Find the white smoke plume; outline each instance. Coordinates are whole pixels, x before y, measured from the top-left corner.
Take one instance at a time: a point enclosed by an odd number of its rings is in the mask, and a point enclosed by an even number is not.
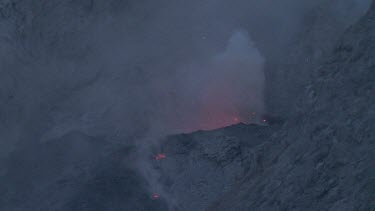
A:
[[[206,61],[189,65],[181,70],[177,74],[180,87],[177,91],[178,101],[181,113],[186,115],[180,117],[183,128],[187,130],[208,129],[212,129],[242,122],[251,122],[256,123],[260,121],[259,118],[264,111],[263,92],[265,79],[263,69],[264,59],[246,31],[242,30],[238,30],[232,34],[223,50],[213,55]]]

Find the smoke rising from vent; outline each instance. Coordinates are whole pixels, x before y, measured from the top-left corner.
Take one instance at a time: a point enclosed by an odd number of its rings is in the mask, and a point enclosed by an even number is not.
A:
[[[249,34],[243,30],[239,30],[232,34],[223,50],[213,55],[209,59],[198,64],[193,64],[179,71],[178,75],[181,86],[178,95],[179,103],[182,108],[184,115],[181,122],[176,124],[177,125],[182,123],[184,128],[188,130],[207,129],[212,129],[242,122],[249,122],[258,123],[261,115],[264,111],[263,92],[265,79],[263,69],[264,59],[249,36]]]
[[[139,136],[149,130],[163,130],[167,133],[182,130],[191,130],[221,126],[238,121],[250,122],[249,113],[263,111],[264,74],[262,68],[265,59],[280,57],[283,48],[301,27],[302,20],[307,11],[324,1],[304,1],[290,0],[285,2],[236,0],[232,2],[224,1],[128,1],[113,0],[105,1],[69,1],[61,3],[55,0],[43,2],[27,2],[9,0],[0,5],[7,14],[0,27],[4,35],[1,40],[0,96],[4,119],[1,132],[5,137],[1,148],[10,151],[13,145],[19,142],[27,143],[31,140],[46,141],[75,129],[94,136],[110,136],[118,141]],[[358,8],[350,5],[363,5],[353,0],[336,2],[344,8]],[[340,14],[335,10],[344,10],[334,6],[332,15]],[[244,30],[251,33],[251,37]]]
[[[157,95],[164,106],[158,108],[158,114],[152,122],[153,125],[144,139],[138,140],[138,150],[140,157],[139,163],[136,165],[149,183],[151,193],[157,193],[165,199],[172,210],[176,203],[173,196],[164,191],[159,181],[159,172],[154,170],[152,163],[156,161],[163,162],[163,159],[168,159],[165,154],[158,152],[154,155],[150,155],[150,147],[158,148],[158,141],[165,135],[172,133],[189,132],[197,130],[205,130],[218,128],[242,122],[261,123],[261,116],[264,111],[263,93],[265,78],[263,69],[265,60],[258,50],[247,32],[243,30],[236,30],[228,39],[225,47],[204,60],[196,61],[177,69],[175,74],[168,79],[168,83],[164,84],[159,81],[154,89],[157,90]],[[154,161],[150,163],[150,156]]]
[[[6,164],[9,156],[18,152],[20,160],[46,159],[39,152],[39,143],[56,142],[67,135],[77,132],[93,139],[108,143],[137,146],[139,163],[133,162],[143,173],[154,188],[150,193],[163,196],[149,164],[155,155],[148,155],[150,145],[167,134],[217,128],[241,122],[261,122],[260,116],[265,112],[263,93],[265,82],[264,64],[270,60],[277,61],[282,57],[284,48],[306,28],[303,27],[306,12],[331,2],[323,0],[316,1],[306,0],[271,1],[239,0],[228,1],[220,0],[178,0],[174,1],[166,0],[117,0],[95,1],[88,0],[70,1],[51,0],[39,1],[6,0],[0,3],[0,127],[0,177],[8,171]],[[359,17],[353,5],[361,5],[369,0],[334,1],[343,7],[333,6],[327,10],[337,19],[346,22],[352,17]],[[43,182],[54,182],[53,177],[41,182],[35,182],[28,170],[16,168],[14,175],[30,175],[28,182],[40,187],[47,187]],[[13,176],[11,171],[8,182],[12,189],[19,186],[11,183]],[[26,166],[34,166],[37,161]],[[88,159],[97,156],[90,154]],[[349,11],[355,15],[348,16]],[[47,165],[46,172],[50,170]]]

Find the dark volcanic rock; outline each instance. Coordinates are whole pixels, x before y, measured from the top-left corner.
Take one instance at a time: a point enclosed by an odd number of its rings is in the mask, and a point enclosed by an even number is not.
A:
[[[98,210],[166,210],[168,206],[161,200],[154,200],[147,189],[148,185],[142,177],[130,165],[134,151],[132,147],[106,145],[104,140],[88,136],[79,132],[72,132],[54,140],[15,151],[9,159],[6,173],[0,177],[0,210],[85,210],[89,211]]]
[[[176,210],[203,210],[211,203],[220,198],[239,183],[246,174],[256,172],[261,169],[259,163],[263,156],[262,148],[268,143],[272,143],[271,136],[272,132],[278,128],[278,125],[270,126],[252,125],[238,124],[221,129],[210,131],[202,131],[189,134],[171,136],[162,142],[160,152],[165,154],[167,158],[155,162],[155,168],[160,174],[160,181],[165,187],[166,197]]]
[[[301,113],[285,125],[284,131],[278,133],[276,139],[282,140],[288,144],[275,163],[264,164],[264,171],[256,174],[248,174],[239,186],[234,188],[218,200],[209,210],[341,210],[371,210],[375,208],[375,155],[374,151],[375,143],[375,92],[374,88],[375,82],[375,45],[375,4],[367,15],[347,31],[327,61],[316,73],[313,81],[307,89],[307,94],[302,100],[300,109]],[[273,153],[264,153],[268,156]]]
[[[214,211],[271,210],[375,210],[375,90],[375,3],[366,16],[342,35],[347,28],[365,9],[354,8],[355,0],[320,0],[306,15],[297,31],[288,33],[288,44],[284,36],[277,37],[274,32],[288,31],[290,28],[268,24],[268,18],[276,19],[286,13],[246,16],[252,12],[235,4],[248,1],[221,1],[87,0],[66,1],[56,0],[0,0],[0,210],[10,211],[37,210],[100,210],[151,211],[166,210],[191,211],[210,210]],[[174,70],[201,56],[203,61],[221,48],[228,35],[239,26],[248,29],[267,61],[266,70],[267,78],[266,103],[271,116],[265,116],[268,125],[250,125],[240,124],[212,131],[201,131],[167,137],[152,153],[162,153],[160,159],[143,160],[148,143],[140,141],[148,129],[159,128],[158,114],[164,105],[158,93],[176,94],[166,86],[154,93],[159,87],[157,82],[166,83],[173,78]],[[347,6],[342,14],[334,13],[342,2]],[[166,111],[179,110],[167,107]],[[134,142],[142,149],[135,149]],[[275,26],[281,30],[269,30]],[[205,50],[204,41],[210,48]],[[303,1],[293,0],[289,4]]]

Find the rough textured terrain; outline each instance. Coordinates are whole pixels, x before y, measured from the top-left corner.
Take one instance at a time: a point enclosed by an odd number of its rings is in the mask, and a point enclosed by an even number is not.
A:
[[[326,60],[313,74],[313,78],[296,108],[296,114],[285,123],[282,129],[274,129],[272,134],[269,127],[249,126],[239,125],[214,132],[173,137],[163,145],[165,152],[172,155],[160,165],[167,184],[167,189],[179,204],[178,210],[204,210],[208,205],[208,210],[368,210],[375,209],[375,99],[375,47],[375,3],[370,11],[356,24],[348,29],[335,46]],[[240,128],[252,130],[251,135],[245,135],[247,141],[240,141],[243,133]],[[268,134],[260,140],[252,136],[259,135],[259,130]],[[226,129],[236,131],[233,137],[225,133]],[[216,198],[216,203],[210,203]]]
[[[154,18],[160,13],[166,13],[166,9],[157,10],[158,2],[147,0],[144,7],[137,1],[110,0],[106,1],[85,0],[75,1],[41,0],[0,0],[0,136],[0,210],[120,210],[139,211],[146,210],[210,210],[214,211],[265,210],[375,210],[375,2],[365,16],[361,17],[368,7],[350,7],[352,0],[347,0],[342,14],[335,13],[337,5],[345,1],[318,1],[322,4],[307,12],[301,23],[303,27],[293,33],[288,43],[281,37],[269,44],[275,37],[257,27],[251,33],[266,59],[268,125],[238,124],[211,131],[199,131],[189,134],[172,135],[155,142],[148,152],[150,143],[140,141],[151,139],[146,132],[159,125],[153,112],[164,106],[157,97],[151,95],[154,87],[141,86],[171,73],[167,71],[160,75],[155,69],[173,68],[187,57],[199,53],[206,54],[189,34],[201,37],[200,30],[205,29],[216,16],[202,22],[193,18],[185,25],[168,25],[168,18],[178,15],[163,16],[165,24],[154,28]],[[221,33],[221,18],[206,36],[218,34],[208,45],[217,46],[229,32]],[[238,21],[252,29],[254,20],[234,19],[225,23],[233,27]],[[125,48],[138,49],[124,56]],[[155,62],[158,55],[170,59]],[[167,157],[160,159],[154,157],[161,153]],[[152,31],[154,36],[149,36],[147,29]],[[170,39],[166,39],[166,28]],[[153,49],[162,46],[158,52]]]
[[[238,182],[242,178],[250,172],[254,172],[258,168],[261,157],[258,152],[259,148],[264,147],[264,143],[268,142],[272,133],[278,126],[267,126],[239,124],[213,131],[202,131],[189,134],[172,136],[163,141],[159,152],[164,153],[167,157],[164,159],[155,161],[155,169],[160,172],[160,182],[165,188],[166,196],[166,200],[175,205],[177,210],[204,210],[209,204],[214,202],[217,198],[221,198],[224,194],[232,189]]]

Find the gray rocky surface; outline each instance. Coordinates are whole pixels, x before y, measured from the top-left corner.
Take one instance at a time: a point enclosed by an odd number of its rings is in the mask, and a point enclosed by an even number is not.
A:
[[[163,201],[153,199],[148,190],[148,185],[129,163],[135,162],[134,147],[108,144],[101,138],[88,136],[76,131],[67,134],[56,140],[46,143],[36,144],[32,147],[19,149],[8,158],[6,167],[7,171],[0,178],[0,210],[85,210],[89,211],[96,210],[164,210],[168,207]]]
[[[190,134],[170,136],[162,142],[159,152],[164,153],[167,157],[164,159],[155,161],[155,169],[160,172],[160,176],[159,181],[165,189],[167,200],[173,202],[176,210],[203,210],[209,205],[229,191],[246,175],[250,172],[253,172],[260,167],[258,163],[263,155],[259,154],[257,149],[262,148],[263,144],[271,139],[272,130],[276,130],[277,126],[271,127],[267,126],[239,124],[212,131],[201,131]]]
[[[170,8],[182,4],[184,8],[171,13],[168,7],[158,8],[159,4],[168,6],[170,1],[81,0],[77,1],[38,0],[0,0],[0,210],[146,210],[235,210],[374,210],[375,206],[375,127],[375,68],[375,5],[365,14],[369,1],[317,1],[307,11],[299,7],[306,16],[300,19],[298,30],[263,30],[276,22],[278,16],[290,18],[289,22],[294,24],[293,15],[277,14],[262,25],[247,16],[249,7],[233,8],[223,1],[220,5],[229,13],[238,10],[242,16],[226,21],[221,15],[218,21],[216,16],[189,17],[189,1],[174,1]],[[149,152],[149,147],[139,148],[148,131],[158,126],[158,109],[166,107],[153,92],[155,88],[141,86],[158,82],[154,80],[170,75],[177,64],[194,55],[206,56],[218,49],[237,24],[252,29],[251,34],[266,59],[267,90],[266,94],[269,125],[239,124],[220,129],[168,136],[155,143]],[[206,33],[208,45],[215,46],[207,51],[194,38],[201,37],[201,29]],[[161,14],[169,14],[156,21],[163,24],[155,26],[156,17]],[[167,158],[155,160],[154,155],[164,153]],[[168,21],[177,16],[176,20],[176,25]],[[122,49],[136,49],[129,54]],[[210,23],[214,23],[208,31],[204,31]],[[299,5],[297,1],[290,1],[292,5]],[[158,61],[160,55],[168,59]],[[338,11],[337,5],[345,6]],[[276,38],[275,33],[284,35]],[[152,194],[159,194],[156,200]],[[149,71],[156,69],[169,71]]]
[[[375,5],[373,5],[369,12],[357,23],[347,30],[334,49],[331,55],[321,67],[315,72],[314,77],[308,88],[306,96],[302,98],[299,114],[285,125],[285,129],[276,134],[277,138],[281,140],[283,147],[275,163],[264,163],[264,171],[254,175],[248,175],[239,187],[235,188],[219,200],[209,210],[371,210],[375,209],[374,198],[375,189],[374,182],[375,165],[374,160],[374,99],[375,94],[374,87],[375,82],[373,60],[375,54],[373,46],[375,33],[374,29]],[[267,151],[276,146],[272,145]]]
[[[176,210],[371,210],[375,209],[375,188],[374,177],[375,173],[374,150],[375,75],[374,69],[375,3],[368,13],[355,24],[349,28],[329,52],[330,56],[312,73],[312,78],[305,90],[305,94],[300,98],[294,114],[280,127],[267,127],[238,125],[218,131],[173,137],[165,143],[162,149],[171,156],[160,164],[167,189],[179,206]],[[239,128],[247,128],[253,132],[246,135],[248,142],[239,140],[243,133]],[[260,132],[268,133],[258,141],[258,137],[252,137]],[[226,135],[225,130],[237,130],[234,136]]]

